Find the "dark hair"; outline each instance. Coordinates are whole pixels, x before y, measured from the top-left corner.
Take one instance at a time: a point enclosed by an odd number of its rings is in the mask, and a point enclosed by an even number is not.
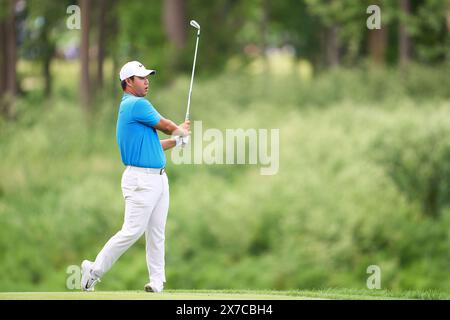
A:
[[[125,90],[127,85],[126,83],[126,79],[122,81],[121,82],[121,86],[123,90]],[[128,79],[130,79],[134,80],[134,76],[132,76]]]

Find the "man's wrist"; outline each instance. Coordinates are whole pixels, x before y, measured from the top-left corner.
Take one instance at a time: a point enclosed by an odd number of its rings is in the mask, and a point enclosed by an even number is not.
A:
[[[182,147],[187,144],[188,144],[189,140],[189,135],[185,135],[187,136],[176,136],[172,139],[175,141],[175,147],[177,147],[181,145]]]
[[[171,132],[172,136],[187,136],[189,134],[183,127],[179,126],[176,127],[178,128]]]
[[[176,147],[182,144],[182,137],[180,136],[176,136],[174,137],[175,145]]]

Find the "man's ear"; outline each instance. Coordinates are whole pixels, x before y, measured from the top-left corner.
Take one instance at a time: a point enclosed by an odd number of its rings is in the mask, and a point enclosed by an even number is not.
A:
[[[133,87],[133,82],[131,78],[128,78],[125,80],[128,86]]]

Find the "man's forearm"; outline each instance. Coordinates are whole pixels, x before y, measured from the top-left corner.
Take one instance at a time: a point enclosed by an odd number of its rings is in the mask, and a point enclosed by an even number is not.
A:
[[[160,140],[162,146],[164,151],[172,148],[176,146],[176,142],[175,139],[163,139],[165,140]]]
[[[168,135],[172,135],[176,130],[180,130],[178,125],[177,125],[173,122],[169,120],[169,122],[166,127],[164,131],[163,132]]]
[[[172,135],[176,130],[180,130],[179,126],[178,126],[172,121],[168,119],[162,118],[158,124],[153,127],[158,130],[168,135]]]

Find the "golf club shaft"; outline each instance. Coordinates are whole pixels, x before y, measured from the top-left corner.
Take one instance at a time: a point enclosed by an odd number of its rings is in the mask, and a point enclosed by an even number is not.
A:
[[[200,32],[199,29],[197,32],[197,36],[195,50],[193,65],[192,73],[191,77],[190,88],[189,92],[187,109],[185,119],[185,121],[189,120],[190,105],[191,99],[193,82],[195,70],[196,61],[198,44],[199,40]]]

